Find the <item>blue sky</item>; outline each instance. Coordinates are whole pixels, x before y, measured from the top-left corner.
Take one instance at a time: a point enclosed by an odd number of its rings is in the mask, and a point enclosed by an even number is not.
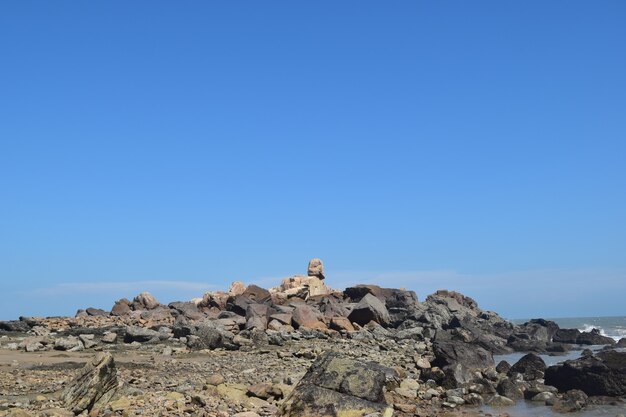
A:
[[[339,287],[362,281],[414,289],[421,299],[437,288],[459,289],[506,317],[624,315],[626,279],[626,3],[618,1],[340,2],[45,2],[23,1],[0,3],[0,320],[25,315],[73,314],[77,308],[92,306],[110,308],[114,300],[148,290],[164,301],[187,299],[238,280],[271,286],[284,276],[305,272],[308,258],[321,257],[327,265],[329,285]]]

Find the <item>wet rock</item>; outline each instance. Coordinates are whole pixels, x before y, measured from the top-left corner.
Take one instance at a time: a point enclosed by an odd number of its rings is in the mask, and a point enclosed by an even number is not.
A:
[[[553,341],[555,342],[572,344],[576,344],[578,338],[581,333],[579,329],[558,329],[555,333],[553,337]]]
[[[364,416],[375,413],[380,413],[384,416],[391,416],[393,411],[384,399],[384,386],[386,379],[386,373],[385,368],[373,363],[366,363],[342,356],[335,352],[329,352],[319,357],[311,366],[309,370],[289,396],[284,401],[277,415],[282,417],[295,416]]]
[[[578,411],[584,408],[587,404],[587,395],[582,391],[576,389],[567,391],[561,398],[555,400],[553,406],[554,411],[563,413],[568,412],[573,412]]]
[[[600,331],[595,328],[588,332],[581,332],[576,339],[576,343],[580,344],[589,345],[612,345],[616,343],[615,340],[607,336],[601,335]]]
[[[504,379],[500,381],[497,387],[497,393],[513,400],[515,400],[524,398],[524,393],[523,386],[519,383],[510,379]]]
[[[546,367],[545,363],[541,357],[533,353],[529,353],[521,358],[521,359],[512,366],[508,373],[509,376],[518,373],[523,375],[524,380],[531,381],[543,378]]]
[[[594,356],[565,361],[564,363],[548,367],[545,373],[546,384],[554,386],[561,391],[580,390],[588,395],[605,396],[626,396],[626,352],[621,352],[609,350],[601,352]]]
[[[515,404],[515,401],[511,399],[501,395],[496,394],[488,399],[485,404],[495,407],[506,407],[511,406]]]
[[[86,410],[90,410],[98,404],[106,403],[114,394],[118,386],[117,373],[113,357],[110,353],[99,353],[89,362],[85,366],[78,375],[63,391],[61,395],[61,399],[65,406],[76,414],[78,414]]]

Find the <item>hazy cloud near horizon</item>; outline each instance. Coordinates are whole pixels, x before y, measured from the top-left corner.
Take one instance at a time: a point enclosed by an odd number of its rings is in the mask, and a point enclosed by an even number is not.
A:
[[[351,271],[329,271],[326,283],[336,290],[359,284],[372,284],[385,287],[404,288],[416,291],[420,302],[438,289],[447,289],[457,291],[476,299],[482,309],[495,311],[507,318],[558,317],[607,315],[624,315],[620,298],[626,291],[626,270],[582,270],[546,269],[485,274],[464,273],[452,270],[428,271],[391,271],[385,272]],[[207,291],[226,290],[230,282],[215,283],[181,280],[138,280],[134,281],[68,282],[45,287],[35,288],[29,291],[15,291],[14,296],[0,308],[0,319],[15,319],[15,314],[40,316],[73,315],[77,309],[91,307],[110,309],[116,299],[130,298],[143,291],[151,292],[163,303],[200,297]],[[245,282],[268,288],[279,284],[282,277],[265,277]],[[26,297],[30,302],[26,308],[11,304]],[[598,300],[603,300],[602,308],[598,309]]]

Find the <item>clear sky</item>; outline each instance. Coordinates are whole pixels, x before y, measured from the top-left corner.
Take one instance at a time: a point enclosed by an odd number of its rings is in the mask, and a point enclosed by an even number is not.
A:
[[[271,286],[290,274],[305,273],[308,258],[321,257],[327,265],[328,285],[339,287],[362,281],[414,289],[421,299],[437,288],[459,289],[506,317],[625,315],[626,267],[626,1],[312,1],[215,2],[105,1],[1,1],[0,7],[0,320],[25,315],[75,314],[76,309],[91,306],[110,308],[114,300],[148,290],[165,302],[197,296],[210,289],[225,289],[233,279]]]

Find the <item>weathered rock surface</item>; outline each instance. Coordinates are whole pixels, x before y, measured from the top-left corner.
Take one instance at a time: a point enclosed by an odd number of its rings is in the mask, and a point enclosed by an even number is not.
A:
[[[626,352],[621,352],[609,350],[601,352],[594,356],[589,356],[574,360],[569,360],[561,364],[548,367],[545,374],[546,384],[557,387],[561,392],[573,389],[583,391],[586,395],[607,396],[626,396]]]
[[[384,416],[391,416],[393,411],[391,407],[385,402],[384,389],[386,378],[386,370],[379,365],[372,363],[360,362],[333,352],[329,352],[318,358],[290,395],[286,398],[277,415],[285,417],[290,416],[364,416],[375,413],[380,413]]]
[[[80,373],[63,391],[61,395],[62,400],[67,408],[78,414],[86,410],[91,410],[97,403],[106,403],[114,394],[118,386],[117,373],[113,357],[110,353],[99,353],[89,362],[85,366]]]

